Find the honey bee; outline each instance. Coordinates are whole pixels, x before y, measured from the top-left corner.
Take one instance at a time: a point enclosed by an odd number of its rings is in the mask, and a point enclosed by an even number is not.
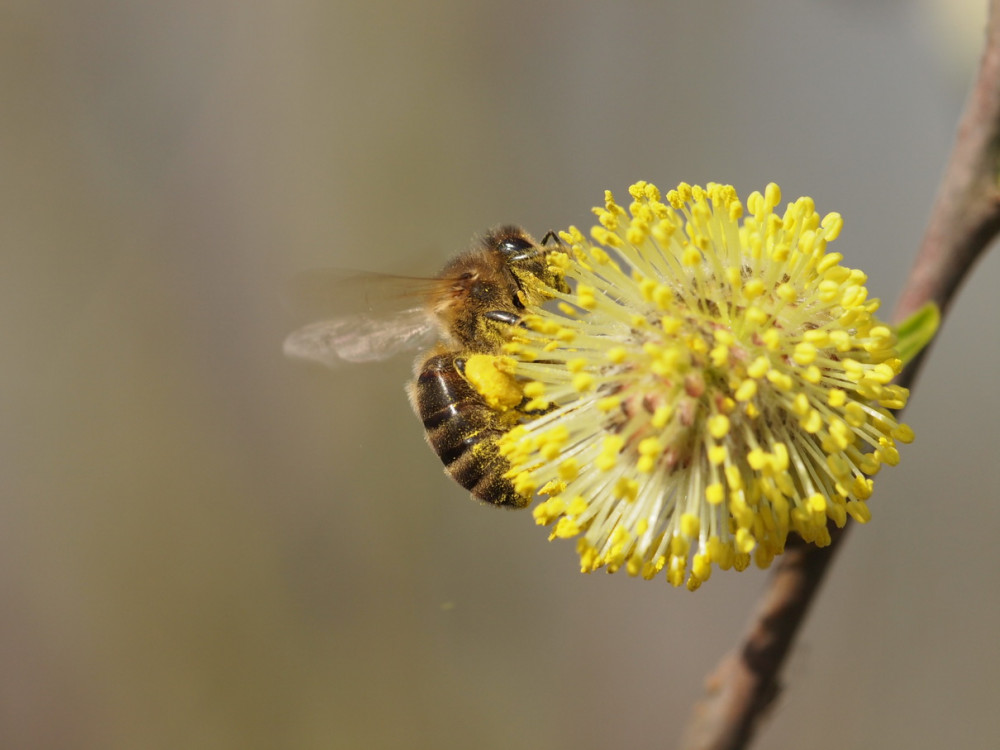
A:
[[[291,334],[284,342],[285,354],[334,366],[343,361],[358,362],[381,360],[405,350],[438,343],[415,360],[415,378],[407,387],[411,405],[423,423],[427,441],[443,463],[446,473],[480,500],[498,506],[518,508],[526,506],[531,499],[517,492],[506,474],[510,465],[499,453],[497,442],[525,412],[516,406],[506,414],[490,406],[466,376],[466,363],[473,354],[500,355],[527,306],[541,304],[552,297],[551,290],[568,291],[566,282],[549,260],[551,231],[538,245],[521,227],[502,226],[487,233],[475,246],[451,259],[435,279],[411,280],[421,304],[387,314],[351,315],[313,323]]]

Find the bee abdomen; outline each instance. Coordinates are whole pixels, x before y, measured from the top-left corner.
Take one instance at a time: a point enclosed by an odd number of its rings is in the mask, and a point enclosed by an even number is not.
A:
[[[510,507],[523,507],[531,501],[515,491],[513,483],[504,476],[510,465],[499,453],[497,441],[507,431],[499,414],[487,406],[463,375],[464,359],[451,352],[431,356],[422,365],[413,389],[414,406],[425,427],[428,441],[442,461],[448,474],[477,498],[492,504]]]

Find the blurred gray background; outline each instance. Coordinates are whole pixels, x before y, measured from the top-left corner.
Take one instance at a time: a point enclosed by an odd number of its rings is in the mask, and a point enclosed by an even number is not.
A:
[[[788,200],[806,193],[847,220],[836,249],[870,274],[870,291],[892,309],[919,241],[975,63],[984,11],[980,3],[832,2],[439,2],[7,1],[0,5],[0,321],[5,364],[0,370],[2,493],[0,509],[0,746],[12,748],[529,748],[671,747],[707,674],[742,629],[766,573],[717,574],[697,595],[620,575],[579,575],[572,542],[549,542],[528,514],[482,508],[443,476],[403,395],[409,360],[331,372],[284,360],[280,341],[297,323],[282,300],[282,284],[300,269],[325,266],[430,274],[476,233],[498,222],[519,222],[535,233],[588,222],[606,187],[622,195],[630,182],[731,181],[743,195],[777,180]],[[998,561],[1000,258],[984,260],[953,309],[906,414],[919,439],[877,479],[873,523],[852,533],[785,674],[789,687],[759,739],[760,748],[997,747],[1000,680]]]

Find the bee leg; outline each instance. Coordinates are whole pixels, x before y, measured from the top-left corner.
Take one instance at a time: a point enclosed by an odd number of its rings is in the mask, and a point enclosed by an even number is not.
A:
[[[491,320],[509,325],[518,325],[520,322],[520,318],[516,313],[500,310],[494,310],[484,313],[483,317]]]
[[[510,429],[502,415],[488,406],[464,376],[465,359],[456,352],[439,352],[430,355],[419,367],[417,378],[411,389],[411,401],[426,430],[427,441],[440,458],[448,474],[480,500],[498,506],[514,508],[525,507],[532,500],[516,491],[511,480],[505,476],[510,467],[509,462],[500,455],[497,441]]]

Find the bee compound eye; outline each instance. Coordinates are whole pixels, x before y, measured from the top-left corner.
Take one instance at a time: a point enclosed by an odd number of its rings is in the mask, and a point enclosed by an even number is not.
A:
[[[526,239],[518,237],[510,237],[502,240],[498,245],[498,249],[506,257],[508,261],[520,261],[525,260],[531,257],[535,254],[535,246]]]

